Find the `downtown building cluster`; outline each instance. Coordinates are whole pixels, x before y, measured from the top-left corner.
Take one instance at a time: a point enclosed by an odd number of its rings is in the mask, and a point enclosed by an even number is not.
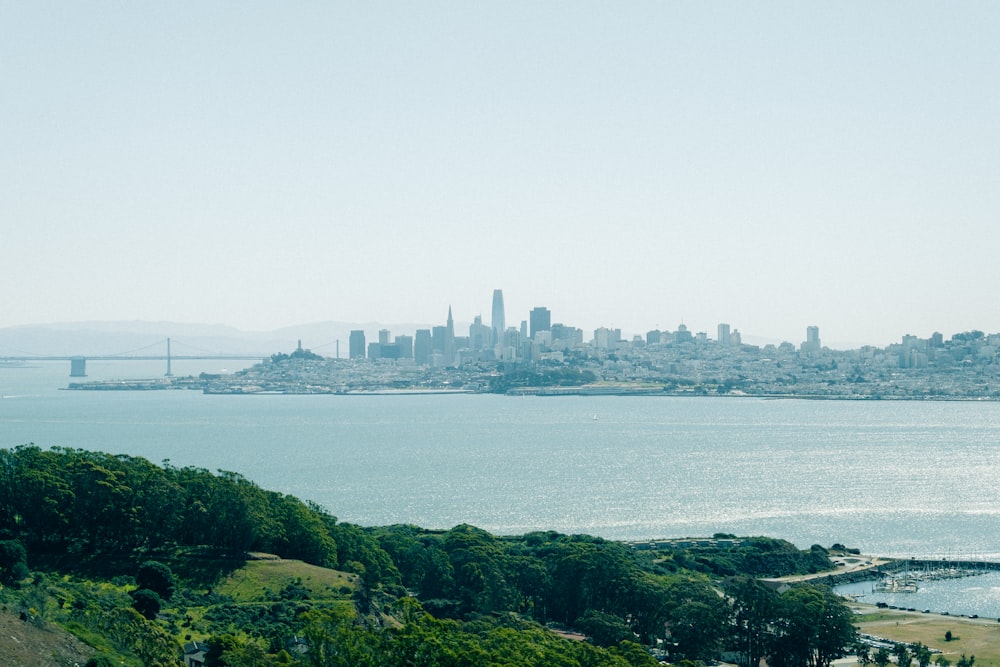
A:
[[[974,331],[955,334],[949,339],[936,332],[926,339],[906,334],[900,342],[883,348],[868,346],[853,350],[833,350],[822,345],[818,326],[807,326],[803,342],[760,345],[743,344],[741,333],[727,324],[719,324],[715,339],[681,325],[674,331],[653,330],[626,340],[618,329],[598,328],[586,343],[581,329],[552,322],[550,310],[537,306],[519,326],[507,326],[502,291],[495,290],[490,325],[476,317],[467,334],[457,335],[450,307],[446,324],[392,337],[388,330],[380,330],[377,341],[366,341],[364,330],[351,332],[350,359],[320,357],[300,348],[283,363],[267,363],[207,382],[206,391],[225,393],[334,393],[420,391],[451,391],[549,395],[579,394],[706,395],[872,399],[1000,399],[1000,335]]]
[[[519,327],[507,326],[502,290],[496,289],[493,294],[490,324],[484,324],[481,315],[476,315],[465,336],[456,333],[452,311],[449,306],[446,324],[425,329],[417,329],[412,336],[407,334],[393,336],[389,330],[383,329],[378,332],[378,341],[367,342],[364,330],[351,330],[349,341],[349,359],[411,360],[415,364],[435,367],[458,366],[474,362],[495,361],[526,363],[539,360],[543,353],[551,349],[575,348],[584,344],[583,330],[558,323],[553,324],[550,310],[545,307],[535,307],[530,311],[528,319],[521,321]]]
[[[591,347],[597,350],[609,351],[649,346],[695,342],[703,343],[710,340],[705,332],[692,333],[683,322],[673,331],[650,330],[645,336],[635,336],[630,340],[623,339],[621,329],[604,327],[594,330],[592,338],[586,341],[584,331],[576,327],[552,322],[551,310],[543,306],[534,307],[519,326],[507,326],[502,289],[493,291],[490,324],[484,324],[481,315],[476,315],[465,336],[456,333],[452,310],[449,306],[445,324],[415,331],[413,335],[405,334],[394,335],[387,329],[378,330],[378,341],[368,341],[364,330],[357,329],[350,332],[348,357],[352,359],[411,361],[418,365],[437,367],[458,366],[479,362],[534,363],[555,352],[558,357],[562,351]],[[743,344],[740,332],[726,323],[719,323],[716,342],[725,347],[740,348]],[[821,348],[818,326],[810,326],[801,347],[804,352],[819,352]]]

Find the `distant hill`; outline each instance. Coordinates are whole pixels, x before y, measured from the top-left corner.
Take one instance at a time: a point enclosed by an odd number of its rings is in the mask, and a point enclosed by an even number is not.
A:
[[[430,324],[388,324],[375,322],[355,323],[329,321],[290,326],[271,331],[243,331],[233,327],[217,324],[135,321],[93,321],[28,325],[0,328],[0,357],[21,356],[98,356],[128,354],[166,354],[166,338],[171,338],[172,352],[177,355],[243,354],[265,357],[277,352],[289,352],[295,349],[300,341],[304,347],[328,357],[336,356],[338,339],[340,343],[340,356],[347,356],[350,330],[364,329],[368,341],[376,340],[379,329],[387,329],[394,335],[401,334],[412,335],[417,328],[431,328]]]

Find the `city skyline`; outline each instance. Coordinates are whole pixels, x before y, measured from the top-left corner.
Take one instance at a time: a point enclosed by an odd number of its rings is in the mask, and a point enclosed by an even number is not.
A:
[[[801,341],[804,326],[820,326],[824,344],[842,348],[887,345],[907,333],[1000,331],[994,292],[1000,209],[1000,90],[995,85],[1000,5],[931,3],[806,5],[782,2],[719,6],[652,3],[367,5],[101,5],[85,2],[0,4],[0,67],[8,88],[0,122],[7,129],[0,158],[2,235],[0,327],[60,322],[141,320],[226,324],[245,331],[267,331],[326,319],[347,322],[436,322],[449,303],[459,321],[490,317],[489,291],[503,284],[505,311],[522,319],[538,304],[585,331],[613,325],[632,335],[679,325],[710,332],[726,321],[748,338]]]

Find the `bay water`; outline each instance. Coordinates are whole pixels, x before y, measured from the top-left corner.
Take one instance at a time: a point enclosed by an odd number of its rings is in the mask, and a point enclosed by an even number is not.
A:
[[[755,398],[599,397],[512,397],[489,395],[208,396],[194,391],[67,391],[69,363],[43,362],[20,368],[0,366],[0,448],[34,443],[140,456],[155,462],[237,472],[261,486],[318,503],[340,519],[368,526],[406,523],[441,529],[467,522],[497,534],[521,534],[534,530],[585,533],[621,540],[712,535],[718,532],[779,537],[803,547],[841,543],[876,556],[1000,560],[1000,402],[953,402],[769,400]],[[865,595],[864,601],[1000,617],[1000,572],[929,584],[901,601],[878,596],[864,583],[841,591]],[[162,362],[88,361],[88,380],[146,378],[163,375]],[[230,362],[173,362],[174,375],[237,370]]]
[[[153,461],[238,472],[263,487],[315,501],[342,520],[368,525],[410,523],[430,528],[448,528],[464,521],[501,535],[538,530],[585,533],[616,539],[700,536],[721,532],[782,537],[802,547],[840,543],[882,556],[1000,560],[1000,402],[825,401],[695,397],[511,397],[492,395],[213,396],[191,391],[67,391],[68,363],[47,362],[24,368],[0,368],[0,446],[65,446],[141,456]],[[90,362],[88,380],[163,375],[160,362]],[[220,371],[222,362],[174,362],[174,374]]]

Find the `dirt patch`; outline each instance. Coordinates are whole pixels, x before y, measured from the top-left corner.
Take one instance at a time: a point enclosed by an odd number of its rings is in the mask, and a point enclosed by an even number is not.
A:
[[[94,649],[88,646],[69,633],[56,626],[48,624],[43,627],[24,621],[16,614],[0,610],[0,667],[67,667],[82,666],[95,653]]]

